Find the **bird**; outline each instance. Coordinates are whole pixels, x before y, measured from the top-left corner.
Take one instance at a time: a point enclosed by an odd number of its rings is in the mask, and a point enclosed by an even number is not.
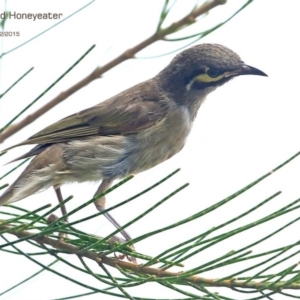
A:
[[[236,53],[223,45],[215,44],[197,44],[177,54],[165,68],[154,77],[138,84],[92,107],[83,110],[58,121],[35,134],[26,140],[3,151],[7,151],[15,147],[36,143],[36,147],[15,160],[33,157],[30,163],[16,180],[7,189],[0,197],[0,206],[20,200],[40,191],[53,187],[56,192],[58,200],[62,202],[61,186],[66,183],[92,181],[101,182],[94,196],[99,195],[110,187],[116,179],[121,179],[131,174],[136,174],[147,170],[167,160],[180,151],[184,146],[200,107],[208,94],[237,76],[244,75],[252,75],[267,76],[263,71],[245,64]],[[100,211],[105,210],[106,198],[102,197],[95,200],[95,206]],[[105,216],[115,227],[120,229],[120,224],[106,211]],[[130,235],[124,230],[120,230],[126,241],[132,240]],[[64,206],[61,213],[66,214],[66,210]]]

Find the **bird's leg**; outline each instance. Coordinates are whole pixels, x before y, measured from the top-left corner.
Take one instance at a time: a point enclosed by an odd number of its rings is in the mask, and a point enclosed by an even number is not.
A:
[[[113,179],[104,179],[101,183],[96,192],[94,196],[96,196],[102,193],[106,190],[112,185],[113,181]],[[94,202],[96,207],[99,211],[103,211],[105,208],[105,204],[106,202],[105,195]],[[107,212],[103,214],[117,229],[121,228],[120,224]],[[122,243],[125,241],[114,235],[109,241],[110,245],[113,245],[115,242]],[[124,230],[121,230],[120,233],[122,234],[126,241],[130,241],[131,239],[130,235]],[[128,260],[136,264],[137,263],[135,257],[133,257],[127,256]],[[126,256],[123,255],[117,258],[122,259]],[[131,245],[132,249],[134,249],[133,245],[132,247]]]
[[[63,202],[63,199],[60,187],[55,187],[55,186],[53,187],[57,196],[57,198],[60,204]],[[60,206],[61,211],[63,216],[64,216],[68,213],[67,212],[65,204],[64,204]],[[68,222],[68,218],[66,216],[64,219],[65,222]]]
[[[113,179],[103,179],[101,183],[96,192],[94,196],[98,195],[102,193],[106,190],[112,185],[113,181]],[[103,211],[105,209],[105,205],[106,201],[105,196],[102,197],[98,199],[94,202],[96,207],[99,211]],[[103,214],[117,229],[121,228],[120,224],[107,212]],[[126,241],[130,241],[131,239],[130,235],[124,230],[121,230],[120,233],[122,234]]]
[[[60,187],[54,186],[53,187],[55,192],[58,200],[60,204],[63,202],[63,199]],[[64,204],[60,206],[61,211],[63,216],[64,216],[68,213],[67,212],[65,204]],[[50,223],[57,219],[57,218],[58,217],[53,214],[51,214],[48,218],[48,222]],[[59,233],[59,239],[63,239],[64,235],[66,237],[68,236],[63,234],[64,233]],[[67,224],[68,220],[67,217],[65,217],[64,220]]]

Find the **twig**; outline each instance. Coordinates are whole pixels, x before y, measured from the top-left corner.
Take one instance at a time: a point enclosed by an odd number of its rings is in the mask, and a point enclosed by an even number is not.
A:
[[[196,8],[190,13],[178,21],[163,29],[159,29],[152,35],[133,47],[128,49],[120,55],[101,67],[97,67],[93,72],[57,96],[42,107],[34,112],[18,123],[12,125],[5,130],[0,135],[0,143],[4,142],[8,138],[34,121],[48,111],[66,99],[71,95],[90,83],[94,80],[100,78],[102,74],[123,62],[134,57],[135,54],[157,41],[162,40],[168,35],[177,31],[184,27],[184,26],[195,22],[196,18],[206,13],[212,9],[218,6],[226,3],[226,0],[211,0],[213,1],[208,1],[202,5]]]
[[[231,289],[234,288],[253,289],[257,290],[261,289],[274,291],[276,292],[285,289],[289,289],[300,290],[300,284],[291,283],[287,285],[284,281],[274,283],[270,286],[270,282],[262,282],[250,281],[250,282],[232,279],[228,279],[220,281],[217,279],[211,279],[193,275],[193,276],[184,277],[184,272],[173,272],[150,267],[146,267],[128,262],[117,259],[116,258],[102,257],[99,254],[92,251],[86,251],[82,252],[80,248],[62,241],[44,236],[32,238],[33,240],[41,244],[46,244],[51,246],[54,248],[64,250],[76,255],[80,255],[81,257],[85,257],[94,261],[98,264],[104,264],[116,268],[120,268],[130,270],[135,273],[144,274],[154,276],[159,282],[159,278],[169,278],[174,280],[176,277],[181,284],[192,284],[201,286],[205,285],[213,287],[226,287]],[[33,235],[33,233],[29,231],[15,231],[13,226],[5,225],[0,225],[0,230],[7,230],[7,232],[20,238],[29,237]]]

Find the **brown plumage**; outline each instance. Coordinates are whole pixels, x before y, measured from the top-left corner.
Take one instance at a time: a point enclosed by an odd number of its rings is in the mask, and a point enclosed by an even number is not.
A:
[[[170,64],[155,77],[139,84],[97,105],[67,117],[51,125],[24,141],[8,149],[27,144],[38,144],[31,150],[17,159],[35,156],[28,166],[15,182],[10,186],[0,198],[0,205],[20,200],[34,193],[52,186],[58,191],[61,185],[68,182],[97,181],[103,180],[95,194],[101,193],[109,187],[116,178],[122,178],[129,174],[142,172],[168,159],[182,149],[198,110],[207,95],[219,86],[227,82],[235,76],[249,74],[266,76],[262,71],[246,65],[242,62],[238,55],[224,46],[211,44],[201,44],[193,47],[182,52],[175,57]],[[96,201],[96,206],[100,211],[105,205],[105,198]],[[118,227],[119,225],[107,214],[105,215]],[[123,231],[126,240],[131,238]]]

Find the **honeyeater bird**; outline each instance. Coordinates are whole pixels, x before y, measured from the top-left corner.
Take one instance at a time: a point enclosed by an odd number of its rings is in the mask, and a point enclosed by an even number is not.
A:
[[[180,151],[183,147],[190,132],[198,111],[206,96],[220,86],[237,76],[250,74],[255,75],[267,76],[264,72],[245,64],[235,52],[221,45],[215,44],[200,44],[183,51],[177,55],[164,69],[153,78],[138,84],[94,106],[60,120],[32,136],[27,140],[9,148],[30,144],[38,144],[31,150],[17,159],[34,157],[24,171],[16,180],[0,197],[0,205],[15,202],[47,188],[53,186],[60,201],[62,200],[60,188],[63,184],[70,182],[102,181],[95,194],[100,194],[111,186],[114,180],[149,169],[165,161]],[[101,211],[105,208],[105,198],[103,197],[95,201],[96,208]],[[119,229],[120,225],[106,212],[105,216]],[[124,230],[121,232],[127,241],[131,238]]]

